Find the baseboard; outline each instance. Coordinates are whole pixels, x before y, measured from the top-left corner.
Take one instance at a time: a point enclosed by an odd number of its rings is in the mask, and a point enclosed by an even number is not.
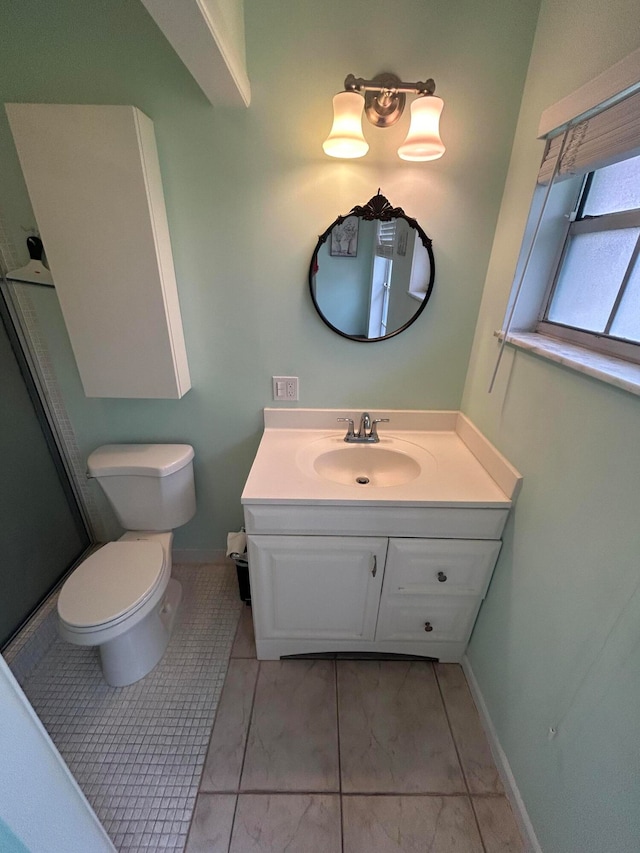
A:
[[[58,637],[58,623],[56,607],[57,597],[57,591],[54,591],[31,616],[26,623],[3,651],[4,657],[18,683],[22,686],[26,679],[40,662]]]
[[[219,561],[227,555],[224,549],[177,549],[173,548],[173,562],[190,564],[199,563],[209,563]]]
[[[464,655],[461,664],[480,716],[481,721],[489,742],[492,753],[515,817],[526,845],[526,853],[543,853],[508,761],[507,757],[499,741],[497,733],[467,655]]]

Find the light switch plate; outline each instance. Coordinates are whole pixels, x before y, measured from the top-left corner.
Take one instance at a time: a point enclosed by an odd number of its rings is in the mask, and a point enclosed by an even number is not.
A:
[[[274,376],[272,379],[273,401],[298,401],[299,397],[299,382],[298,377],[284,376]]]

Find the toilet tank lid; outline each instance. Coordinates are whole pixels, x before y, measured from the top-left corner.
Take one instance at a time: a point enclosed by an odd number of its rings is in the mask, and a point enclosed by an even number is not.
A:
[[[185,467],[194,458],[194,451],[192,446],[184,444],[115,444],[101,446],[91,453],[87,460],[88,474],[93,477],[101,477],[133,474],[154,477],[163,477],[174,473]]]

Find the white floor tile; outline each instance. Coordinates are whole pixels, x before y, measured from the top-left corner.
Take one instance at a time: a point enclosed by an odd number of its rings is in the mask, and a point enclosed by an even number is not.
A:
[[[163,660],[146,678],[125,688],[112,688],[103,681],[96,649],[79,647],[57,640],[23,686],[28,697],[119,851],[156,850],[183,851],[215,714],[242,605],[238,596],[235,570],[231,564],[205,566],[174,566],[173,574],[183,585],[183,597],[172,638]]]

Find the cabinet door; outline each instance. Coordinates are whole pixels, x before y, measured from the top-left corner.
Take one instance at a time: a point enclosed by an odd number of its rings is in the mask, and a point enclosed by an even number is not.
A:
[[[295,638],[337,640],[372,640],[374,636],[387,547],[387,538],[292,536],[248,536],[248,545],[254,621],[258,638]]]

